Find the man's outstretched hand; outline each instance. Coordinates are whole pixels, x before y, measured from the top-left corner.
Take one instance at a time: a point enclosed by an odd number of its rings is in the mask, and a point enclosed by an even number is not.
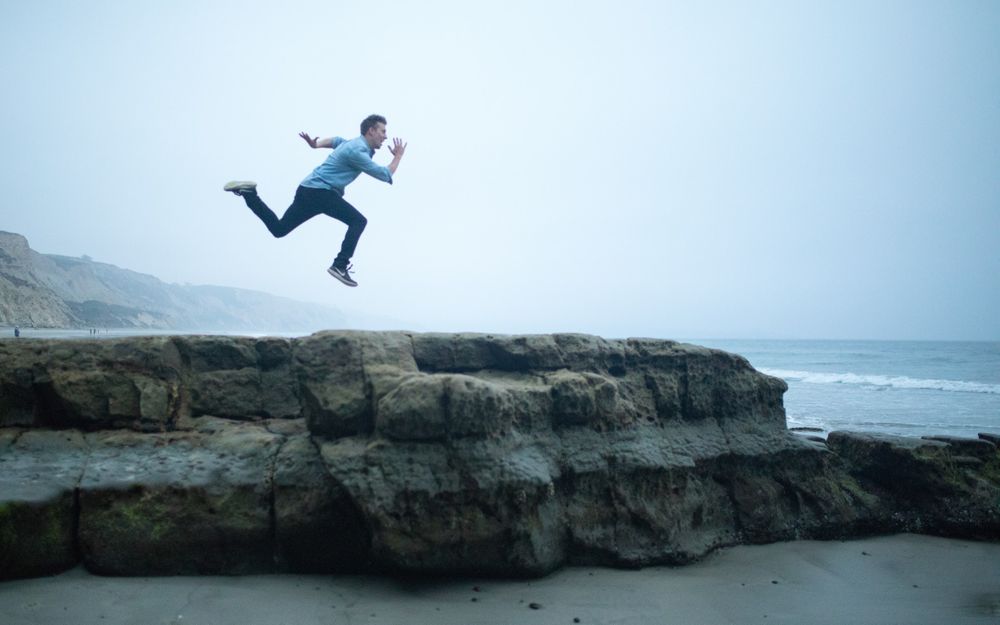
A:
[[[317,142],[320,137],[314,137],[316,138],[310,137],[309,133],[304,132],[300,132],[299,135],[304,141],[309,144],[311,148],[317,148]]]
[[[393,145],[388,148],[393,156],[393,160],[389,163],[388,168],[393,175],[396,171],[406,148],[406,144],[399,138],[393,138]]]

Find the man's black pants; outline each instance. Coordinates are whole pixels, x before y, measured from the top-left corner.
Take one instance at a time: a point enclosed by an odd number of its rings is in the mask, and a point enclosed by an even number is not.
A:
[[[335,191],[298,186],[292,203],[280,220],[254,192],[243,196],[248,206],[264,223],[273,236],[281,238],[306,221],[320,214],[325,214],[346,224],[348,228],[339,253],[334,261],[334,265],[343,268],[347,266],[348,262],[353,255],[359,239],[367,223],[367,219],[356,209]]]

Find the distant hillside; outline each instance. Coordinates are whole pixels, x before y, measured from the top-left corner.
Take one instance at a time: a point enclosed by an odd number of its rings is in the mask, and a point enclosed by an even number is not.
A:
[[[200,331],[292,332],[344,327],[346,322],[343,314],[336,309],[274,296],[260,292],[226,287],[167,284],[154,277],[83,258],[41,254],[30,249],[26,238],[18,234],[0,231],[0,325],[14,325],[63,328],[125,328]]]

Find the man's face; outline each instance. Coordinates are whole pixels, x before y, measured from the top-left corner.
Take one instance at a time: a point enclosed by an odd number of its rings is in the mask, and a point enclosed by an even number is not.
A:
[[[366,135],[366,139],[373,150],[378,150],[386,139],[386,125],[378,121],[374,126],[370,127]]]

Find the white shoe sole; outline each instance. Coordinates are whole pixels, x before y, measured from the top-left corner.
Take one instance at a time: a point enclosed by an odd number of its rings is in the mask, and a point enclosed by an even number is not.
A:
[[[357,282],[350,280],[335,272],[332,268],[328,268],[327,272],[336,279],[347,286],[352,287],[358,286]]]
[[[224,185],[224,191],[228,192],[255,191],[256,189],[256,183],[245,181],[232,181]]]

